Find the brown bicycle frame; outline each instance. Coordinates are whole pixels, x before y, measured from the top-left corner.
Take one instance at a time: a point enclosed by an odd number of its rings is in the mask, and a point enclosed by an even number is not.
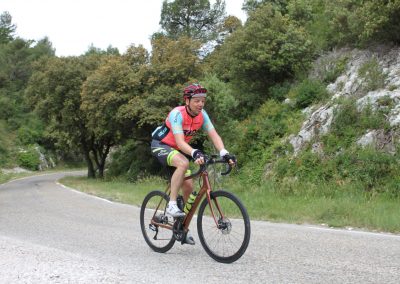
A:
[[[216,225],[218,226],[218,221],[215,216],[213,207],[211,204],[211,195],[212,189],[209,180],[208,176],[208,172],[205,170],[198,175],[203,179],[203,183],[201,188],[193,203],[191,208],[184,218],[183,224],[185,232],[187,232],[191,221],[199,205],[202,200],[205,194],[207,199],[210,207],[211,213]],[[159,223],[154,221],[154,217],[159,208],[161,204],[162,200],[161,199],[155,211],[152,219],[150,224],[156,225],[160,227],[172,230],[174,225],[169,224],[165,224]],[[219,205],[216,199],[214,199],[214,202],[218,211],[221,215],[223,219],[223,214]],[[169,195],[170,191],[170,184],[164,192]],[[188,177],[184,180],[192,179],[195,177]]]

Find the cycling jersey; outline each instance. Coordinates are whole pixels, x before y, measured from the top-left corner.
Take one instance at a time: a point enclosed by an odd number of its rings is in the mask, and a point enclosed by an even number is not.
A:
[[[180,106],[173,109],[169,114],[164,124],[156,129],[152,134],[153,139],[157,140],[174,148],[179,150],[175,140],[174,134],[184,134],[184,138],[185,142],[189,143],[192,138],[198,131],[201,128],[207,132],[215,128],[214,127],[207,113],[204,109],[198,115],[194,117],[190,116],[187,111],[185,106]]]

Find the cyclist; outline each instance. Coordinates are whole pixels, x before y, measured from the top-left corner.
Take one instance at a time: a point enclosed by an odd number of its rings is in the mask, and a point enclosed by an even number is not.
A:
[[[183,191],[183,196],[185,203],[193,189],[193,180],[184,180],[185,174],[189,168],[189,158],[192,158],[196,164],[200,165],[204,163],[204,154],[198,149],[194,149],[188,144],[194,135],[202,128],[208,135],[221,156],[232,164],[236,162],[235,157],[231,155],[225,148],[222,139],[216,131],[206,111],[203,109],[206,101],[207,90],[199,84],[192,84],[183,89],[184,106],[179,106],[173,109],[167,117],[163,125],[156,128],[152,134],[151,148],[153,156],[155,156],[162,165],[166,166],[170,166],[174,168],[171,180],[171,187],[170,200],[167,206],[167,213],[175,218],[186,216],[177,205],[178,190],[182,187]],[[193,238],[188,234],[186,240],[187,243],[194,244]]]

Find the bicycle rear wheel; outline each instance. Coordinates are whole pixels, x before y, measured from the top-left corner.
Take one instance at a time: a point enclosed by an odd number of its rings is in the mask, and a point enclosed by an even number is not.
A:
[[[172,220],[165,214],[165,210],[169,200],[169,198],[164,192],[158,191],[151,191],[145,198],[142,204],[140,214],[140,219],[141,229],[146,242],[153,250],[157,252],[164,253],[171,249],[175,243],[175,239],[173,236],[173,231],[170,229],[161,226],[172,226]]]
[[[239,259],[244,253],[248,246],[250,238],[250,220],[246,209],[238,198],[229,192],[223,191],[216,191],[211,193],[211,204],[209,204],[207,198],[203,201],[199,209],[197,221],[198,234],[202,245],[209,256],[219,262],[226,263],[231,263]],[[212,211],[215,216],[215,221],[212,217]]]

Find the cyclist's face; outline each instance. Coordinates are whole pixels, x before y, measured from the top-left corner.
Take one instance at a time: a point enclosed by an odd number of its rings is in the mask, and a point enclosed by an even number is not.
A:
[[[206,99],[207,98],[201,97],[199,98],[193,98],[189,100],[189,99],[186,100],[186,104],[188,104],[190,108],[191,111],[196,115],[197,115],[201,112],[204,107]]]

